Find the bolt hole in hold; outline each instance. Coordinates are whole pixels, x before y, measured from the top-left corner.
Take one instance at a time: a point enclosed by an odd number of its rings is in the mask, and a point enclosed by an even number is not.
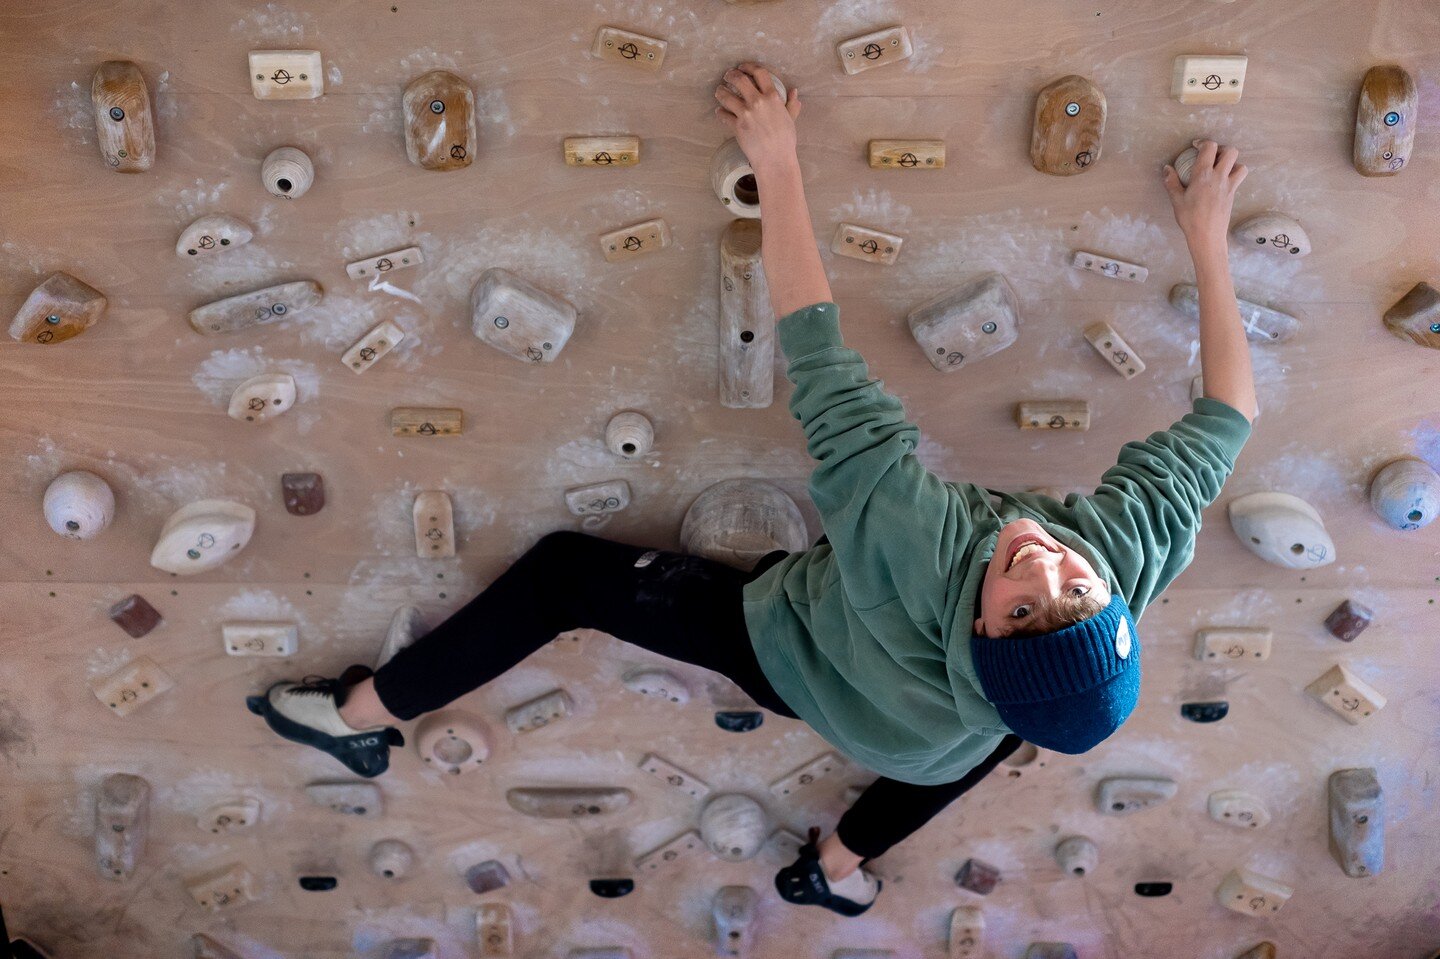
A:
[[[283,192],[288,193],[293,189],[293,184],[291,180],[287,178],[281,178],[276,181],[276,185],[279,190]]]
[[[746,174],[738,179],[734,186],[734,193],[737,200],[748,206],[753,206],[759,204],[758,188],[753,174]]]
[[[1304,544],[1296,543],[1290,547],[1290,553],[1297,555],[1302,555],[1305,551]]]
[[[754,332],[747,330],[740,333],[740,338],[743,343],[751,343],[754,339]]]
[[[622,444],[622,449],[625,454],[629,455],[634,454],[637,448],[635,444],[627,442],[627,443]]]

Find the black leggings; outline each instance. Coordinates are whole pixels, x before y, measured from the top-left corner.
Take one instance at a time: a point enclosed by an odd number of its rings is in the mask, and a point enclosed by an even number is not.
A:
[[[756,575],[699,557],[626,545],[579,532],[559,531],[544,536],[490,586],[426,636],[400,652],[375,674],[375,689],[385,708],[404,721],[441,707],[496,678],[565,631],[593,628],[655,653],[717,672],[732,680],[761,706],[784,717],[797,718],[767,681],[756,659],[743,617],[742,587]],[[1018,747],[1020,739],[1009,735],[986,760],[955,783],[923,787],[881,777],[869,786],[836,826],[840,841],[856,855],[873,859],[921,827]]]

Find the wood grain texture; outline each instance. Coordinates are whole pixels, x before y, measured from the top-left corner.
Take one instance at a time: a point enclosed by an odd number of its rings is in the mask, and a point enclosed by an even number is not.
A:
[[[614,826],[639,857],[694,827],[693,809],[636,764],[654,751],[720,789],[755,791],[829,747],[799,724],[776,716],[742,736],[715,727],[716,676],[584,631],[542,650],[509,675],[455,703],[499,730],[484,768],[461,778],[431,770],[411,746],[394,753],[383,820],[345,818],[304,801],[303,783],[344,773],[323,756],[277,740],[242,704],[275,679],[374,662],[396,607],[413,602],[434,626],[552,529],[580,527],[562,500],[568,487],[625,477],[636,499],[604,535],[674,549],[686,507],[716,480],[759,475],[794,497],[818,537],[803,439],[777,355],[775,401],[767,410],[727,410],[717,402],[718,249],[729,216],[706,181],[711,155],[732,134],[710,114],[722,69],[750,55],[775,64],[803,95],[799,151],[815,226],[846,336],[923,432],[917,456],[943,477],[1003,489],[1092,487],[1123,444],[1163,428],[1188,407],[1194,328],[1164,301],[1174,283],[1194,281],[1157,170],[1201,132],[1235,141],[1250,169],[1235,217],[1282,209],[1305,225],[1316,250],[1302,259],[1232,248],[1241,292],[1304,315],[1301,335],[1254,352],[1263,417],[1200,535],[1194,563],[1141,620],[1146,689],[1128,726],[1095,752],[1000,771],[875,864],[887,884],[873,913],[846,923],[855,940],[940,956],[959,863],[977,854],[1008,874],[984,902],[990,951],[1019,955],[1029,939],[1070,938],[1085,959],[1167,955],[1228,959],[1264,937],[1285,957],[1423,955],[1437,944],[1426,891],[1440,843],[1427,771],[1440,718],[1423,664],[1435,656],[1434,528],[1400,534],[1373,515],[1364,486],[1381,462],[1430,452],[1438,355],[1390,335],[1380,316],[1420,280],[1440,277],[1439,127],[1421,118],[1410,175],[1368,181],[1351,164],[1357,89],[1375,63],[1405,64],[1429,104],[1440,14],[1429,0],[1293,0],[1288,4],[1034,1],[997,14],[981,0],[916,0],[900,9],[917,53],[897,68],[844,76],[834,43],[895,20],[866,21],[854,4],[459,4],[437,0],[205,3],[68,0],[0,8],[0,121],[8,135],[0,298],[7,318],[50,272],[77,275],[110,297],[107,318],[58,351],[0,343],[5,536],[0,537],[0,756],[8,792],[0,808],[0,888],[7,920],[63,957],[184,957],[198,931],[240,954],[352,959],[357,941],[377,944],[462,922],[478,901],[458,872],[487,858],[506,861],[517,881],[479,901],[511,903],[515,955],[559,955],[589,940],[597,916],[639,956],[709,957],[708,903],[725,884],[759,891],[759,952],[815,958],[839,943],[832,914],[782,905],[769,892],[779,857],[723,864],[704,851],[637,876],[636,892],[602,906],[587,887],[583,829]],[[1015,345],[952,378],[936,376],[904,327],[911,308],[988,269],[1007,275],[1026,321]],[[556,365],[521,364],[474,341],[466,299],[480,273],[506,267],[574,303],[584,319]],[[1092,78],[1109,99],[1105,159],[1079,178],[1040,177],[1028,165],[1035,90],[1069,71]],[[1275,569],[1244,550],[1224,521],[1228,497],[1289,487],[1321,508],[1342,560],[1304,573]],[[438,178],[406,161],[403,88],[432,68],[454,71],[477,91],[478,156],[468,171]],[[200,494],[249,501],[261,514],[251,545],[223,569],[177,581],[146,564],[166,515]],[[1392,809],[1385,873],[1357,882],[1334,866],[1324,838],[1324,780],[1340,765],[1377,765]],[[102,170],[87,85],[96,65],[118,56],[139,65],[153,94],[158,162],[142,177]],[[146,856],[125,887],[98,880],[77,792],[122,769],[151,780],[157,797]],[[213,339],[192,334],[184,316],[193,306],[300,276],[323,283],[327,299],[295,322]],[[101,472],[117,491],[116,522],[91,544],[55,537],[38,508],[46,484],[73,467]],[[1198,49],[1248,52],[1253,66],[1237,107],[1185,107],[1168,97],[1173,58]],[[590,824],[527,819],[509,808],[504,791],[543,783],[632,787],[631,807]],[[256,102],[244,74],[248,50],[318,48],[329,73],[323,98],[291,103]],[[1349,651],[1389,704],[1361,727],[1347,726],[1302,691]],[[1209,896],[1230,869],[1248,863],[1297,888],[1284,913],[1265,926],[1221,912]],[[1123,821],[1091,816],[1088,793],[1100,776],[1145,773],[1179,779],[1179,799]],[[297,621],[301,651],[290,660],[231,659],[210,638],[230,616]],[[176,679],[176,688],[120,720],[86,686],[144,653]],[[255,428],[224,415],[233,387],[270,367],[296,374],[301,396],[289,414]],[[1272,628],[1274,655],[1234,671],[1192,658],[1194,631],[1214,624]],[[415,558],[411,506],[421,489],[450,491],[461,549],[451,561]],[[262,900],[214,919],[186,895],[184,881],[240,860],[259,878]],[[948,166],[928,176],[888,175],[867,166],[866,142],[893,135],[946,139]],[[644,138],[644,164],[606,174],[562,162],[565,136],[628,132]],[[577,717],[517,744],[499,724],[506,707],[559,685],[575,696]],[[174,256],[175,237],[198,217],[223,211],[255,226],[251,244],[211,258]],[[665,65],[653,73],[590,57],[595,30],[610,23],[670,41]],[[399,404],[466,407],[467,431],[436,444],[389,436],[386,413]],[[1019,432],[1013,404],[1045,396],[1086,396],[1094,414],[1089,432]],[[317,185],[295,204],[270,197],[258,181],[263,156],[289,142],[311,154]],[[663,255],[607,264],[594,239],[608,229],[662,215],[674,234]],[[840,221],[904,235],[905,255],[885,270],[827,252]],[[1203,797],[1222,787],[1260,794],[1277,815],[1264,830],[1227,830],[1206,818]],[[1096,362],[1080,331],[1100,319],[1123,331],[1149,368],[1128,383]],[[427,262],[390,279],[420,304],[348,279],[343,264],[413,245]],[[603,449],[605,423],[627,407],[654,420],[656,453],[627,463]],[[337,358],[383,318],[408,330],[408,342],[359,378]],[[1102,848],[1102,867],[1082,882],[1059,875],[1052,826],[1086,831]],[[252,834],[213,836],[194,817],[248,790],[267,802]],[[324,473],[329,504],[315,517],[287,515],[277,477],[295,469]],[[685,706],[630,692],[620,679],[640,664],[666,666],[691,684]],[[832,824],[857,773],[804,806],[768,808],[786,830]],[[363,854],[385,836],[404,837],[420,860],[401,884],[370,873]],[[1361,590],[1377,619],[1350,648],[1323,630],[1326,613]],[[1105,282],[1068,266],[1076,248],[1147,266],[1154,283]],[[107,619],[109,606],[135,592],[155,603],[166,622],[136,641]],[[345,898],[293,891],[298,857],[334,854]],[[1181,731],[1177,707],[1225,681],[1231,717]],[[1138,901],[1131,885],[1160,862],[1182,896]]]
[[[1084,172],[1101,158],[1108,105],[1104,93],[1088,78],[1070,74],[1055,81],[1041,90],[1036,99],[1031,144],[1031,163],[1040,172],[1058,176],[1073,176]]]

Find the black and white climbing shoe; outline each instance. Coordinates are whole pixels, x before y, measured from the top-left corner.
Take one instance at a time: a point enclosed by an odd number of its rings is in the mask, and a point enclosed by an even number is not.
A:
[[[283,738],[314,747],[332,756],[357,775],[368,778],[378,776],[388,768],[390,746],[403,747],[404,739],[398,729],[387,727],[365,730],[353,729],[341,719],[339,712],[344,690],[370,676],[372,671],[362,666],[352,666],[338,679],[307,677],[303,682],[283,681],[273,684],[264,695],[247,697],[247,707],[254,713],[263,717],[270,728]]]
[[[831,882],[821,862],[816,841],[820,830],[811,828],[809,841],[801,847],[799,857],[795,863],[779,871],[775,878],[776,888],[782,898],[791,903],[819,905],[843,916],[852,917],[866,912],[873,904],[883,885],[882,881],[860,868],[842,880]]]

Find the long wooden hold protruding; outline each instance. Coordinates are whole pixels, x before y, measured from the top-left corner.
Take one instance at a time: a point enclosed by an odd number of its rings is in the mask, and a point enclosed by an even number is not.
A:
[[[767,408],[773,401],[775,342],[775,319],[761,260],[762,228],[759,219],[733,220],[723,235],[720,246],[719,368],[720,372],[720,403],[727,408]]]
[[[48,277],[30,293],[13,319],[8,332],[16,341],[43,344],[59,343],[79,335],[95,324],[105,311],[108,301],[104,294],[67,273],[57,272]]]
[[[1237,303],[1247,338],[1253,343],[1275,343],[1287,341],[1299,331],[1300,323],[1296,317],[1275,309],[1237,297]],[[1174,286],[1170,292],[1169,301],[1174,308],[1198,323],[1200,314],[1198,289],[1194,284],[1182,283]]]
[[[314,280],[302,280],[283,284],[229,297],[206,304],[189,312],[189,322],[196,331],[204,335],[226,334],[287,319],[321,302],[324,290]]]
[[[1367,177],[1394,176],[1411,161],[1417,126],[1418,96],[1416,84],[1410,74],[1398,65],[1375,66],[1367,72],[1361,86],[1357,108],[1353,155],[1353,162],[1357,171]]]
[[[143,75],[134,63],[127,61],[108,61],[101,64],[93,76],[91,88],[100,152],[107,165],[117,172],[128,173],[148,171],[153,164],[156,150],[151,102]]]
[[[416,78],[405,89],[402,99],[407,157],[413,163],[425,169],[444,172],[461,169],[471,165],[477,150],[474,92],[470,86],[453,73],[437,69]]]

